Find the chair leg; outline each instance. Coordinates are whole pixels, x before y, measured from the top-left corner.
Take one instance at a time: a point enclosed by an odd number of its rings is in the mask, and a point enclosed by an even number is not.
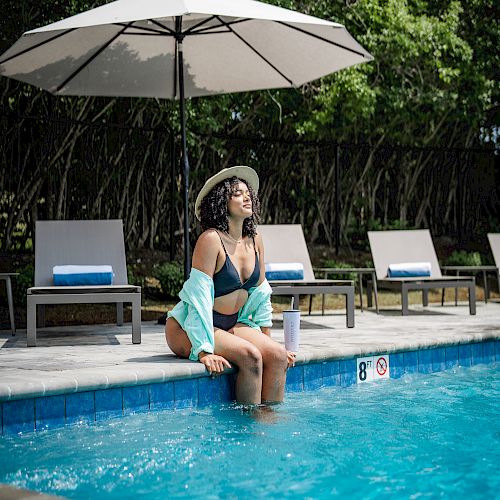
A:
[[[37,306],[34,302],[32,297],[29,294],[27,297],[27,347],[36,347],[36,338],[37,316]]]
[[[423,291],[422,289],[422,298],[423,306],[426,307],[428,306],[428,290],[424,289]]]
[[[367,282],[367,307],[370,308],[371,308],[373,303],[372,294],[372,281],[369,279]]]
[[[402,311],[402,315],[405,316],[409,314],[408,301],[408,289],[404,286],[406,285],[402,284],[401,293]]]
[[[445,288],[442,288],[441,304],[441,306],[444,306],[445,290]]]
[[[37,311],[37,319],[38,327],[43,328],[46,326],[45,317],[45,312],[46,312],[44,304],[40,304],[36,307],[35,305],[35,307]]]
[[[376,313],[379,314],[378,294],[378,290],[377,286],[376,275],[374,275],[373,278],[373,287],[375,302],[376,309]]]
[[[293,295],[293,308],[296,310],[300,310],[300,295]]]
[[[117,304],[116,302],[116,307],[117,325],[122,327],[124,320],[123,304],[122,302],[118,302]]]
[[[309,297],[309,313],[307,314],[311,315],[312,307],[312,303],[313,297],[312,293]]]
[[[472,282],[472,283],[468,285],[468,289],[469,293],[468,292],[470,316],[471,315],[475,315],[476,313],[476,302],[475,289],[476,291],[475,285],[475,281]]]
[[[325,294],[321,294],[322,300],[322,316],[324,316],[325,308]]]
[[[132,305],[132,340],[133,344],[141,344],[141,295],[137,293],[138,297],[134,298]],[[122,304],[123,308],[123,302]]]
[[[10,276],[7,276],[6,281],[6,287],[8,304],[10,320],[11,330],[13,337],[15,334],[16,330],[15,326],[14,309],[13,302],[12,289]]]
[[[362,313],[363,311],[363,276],[361,273],[359,276],[359,286],[360,304],[360,309]]]
[[[488,301],[489,295],[489,291],[487,277],[486,271],[483,270],[484,291],[484,300],[486,304]]]
[[[352,287],[346,295],[346,324],[347,328],[352,328],[355,326],[354,313],[355,315],[354,295],[355,293],[353,285]]]

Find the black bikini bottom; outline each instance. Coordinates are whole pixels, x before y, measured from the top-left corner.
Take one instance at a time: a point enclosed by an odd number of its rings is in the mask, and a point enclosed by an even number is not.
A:
[[[228,331],[236,325],[238,317],[238,312],[233,314],[229,315],[222,314],[214,310],[213,313],[213,327]]]

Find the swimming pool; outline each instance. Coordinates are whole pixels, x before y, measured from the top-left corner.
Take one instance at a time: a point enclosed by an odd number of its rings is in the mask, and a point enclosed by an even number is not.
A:
[[[500,428],[498,422],[499,370],[498,363],[427,374],[413,374],[394,380],[289,394],[285,404],[258,415],[250,415],[230,404],[214,405],[204,408],[141,414],[101,422],[4,438],[0,439],[0,482],[74,498],[160,498],[186,496],[214,498],[223,497],[307,497],[322,498],[345,495],[356,498],[437,496],[452,497],[496,497],[500,484],[497,466],[500,456]]]

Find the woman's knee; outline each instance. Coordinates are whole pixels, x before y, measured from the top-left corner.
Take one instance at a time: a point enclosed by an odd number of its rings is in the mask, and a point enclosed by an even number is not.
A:
[[[265,367],[277,367],[282,368],[286,367],[288,363],[287,356],[287,352],[284,346],[275,342],[265,348],[262,353],[263,363]]]
[[[240,351],[240,362],[237,367],[241,370],[249,371],[257,375],[261,375],[263,367],[263,361],[262,356],[259,350],[253,345],[250,344],[243,347]]]

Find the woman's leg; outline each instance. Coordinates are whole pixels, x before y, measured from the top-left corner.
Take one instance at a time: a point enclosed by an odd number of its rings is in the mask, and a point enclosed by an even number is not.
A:
[[[178,356],[182,358],[188,358],[192,347],[188,337],[186,333],[179,324],[174,318],[171,317],[167,319],[165,327],[165,335],[167,343],[170,349]]]
[[[260,404],[261,400],[263,373],[263,362],[262,357],[258,349],[251,343],[244,339],[220,329],[216,329],[214,333],[215,335],[215,353],[225,358],[238,366],[238,370],[235,389],[237,402],[245,404]]]
[[[235,336],[245,340],[254,345],[261,352],[263,363],[262,390],[262,402],[281,402],[284,398],[284,391],[286,379],[286,372],[288,364],[287,353],[283,346],[257,330],[247,326],[237,324],[232,330]]]
[[[262,382],[262,374],[263,368],[262,357],[258,349],[251,343],[230,333],[216,328],[214,332],[215,342],[215,353],[225,358],[230,362],[236,364],[238,368],[238,372],[236,382],[236,400],[241,403],[248,404],[258,404],[261,402]],[[165,329],[166,341],[172,351],[178,356],[184,358],[188,358],[191,350],[191,344],[186,333],[174,318],[168,318]]]

